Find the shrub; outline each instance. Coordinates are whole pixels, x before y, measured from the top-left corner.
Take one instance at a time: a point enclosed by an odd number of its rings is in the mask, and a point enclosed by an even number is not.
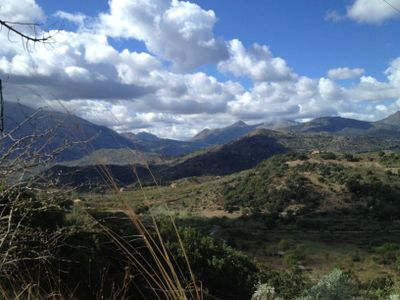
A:
[[[344,155],[343,153],[343,158],[348,161],[351,162],[358,162],[359,160],[360,159],[354,156],[354,155],[349,153],[345,153]]]
[[[184,247],[192,269],[197,279],[201,281],[205,287],[209,290],[209,293],[223,299],[249,299],[253,293],[256,285],[259,280],[259,272],[258,268],[252,260],[240,252],[236,251],[225,243],[204,235],[192,228],[185,227],[179,230]],[[171,238],[167,243],[168,247],[176,259],[178,265],[185,265],[185,257],[178,241]],[[163,235],[171,237],[176,236],[171,232],[171,228],[164,228]]]
[[[335,153],[331,152],[322,152],[321,154],[320,152],[320,156],[322,159],[329,160],[333,160],[337,159],[337,157]]]
[[[270,284],[266,283],[264,284],[260,284],[258,285],[256,290],[251,299],[252,300],[282,300],[282,298],[278,297],[277,298],[277,294],[274,288]]]
[[[307,291],[305,297],[301,298],[301,300],[349,300],[354,298],[358,293],[358,288],[349,275],[338,269],[334,269],[331,273],[323,277],[313,286]]]

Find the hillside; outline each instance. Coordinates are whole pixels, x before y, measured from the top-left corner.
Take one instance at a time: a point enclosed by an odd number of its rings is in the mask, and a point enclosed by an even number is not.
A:
[[[245,173],[233,176],[224,184],[225,207],[230,210],[247,208],[253,211],[262,211],[285,216],[293,215],[297,216],[322,213],[366,215],[383,220],[395,220],[400,219],[400,160],[400,154],[394,154],[381,156],[368,154],[359,155],[347,154],[343,155],[326,152],[314,155],[295,154],[276,156],[260,164],[255,168]]]
[[[387,137],[365,136],[347,136],[324,134],[287,133],[263,129],[259,129],[250,133],[246,136],[236,141],[209,149],[203,150],[156,165],[150,165],[150,168],[157,179],[161,182],[169,181],[187,177],[209,175],[225,175],[230,174],[253,167],[263,160],[275,154],[297,151],[303,151],[310,152],[315,150],[320,151],[347,152],[351,153],[377,151],[385,150],[396,151],[400,151],[400,137],[388,139]],[[132,169],[131,165],[124,166],[120,165],[121,169],[125,168],[125,171],[120,173],[114,173],[115,178],[119,181],[127,184],[136,182],[136,177],[125,177]],[[92,171],[83,177],[86,180],[90,180],[90,175],[98,177],[94,171],[98,166],[91,166]],[[54,166],[50,172],[52,174],[57,173],[58,166]],[[72,168],[70,173],[76,172],[80,168]],[[77,178],[72,181],[78,181],[78,175],[70,175]],[[141,179],[145,181],[150,178],[146,177]],[[62,179],[59,183],[66,183]],[[100,182],[97,178],[95,182]]]
[[[375,123],[382,124],[384,124],[394,126],[398,128],[400,128],[400,111],[397,111],[397,112]]]
[[[118,149],[127,147],[142,150],[141,145],[134,143],[110,129],[104,126],[96,125],[88,121],[71,114],[60,112],[50,111],[42,109],[36,110],[18,103],[10,102],[6,102],[4,119],[5,133],[12,132],[13,139],[32,136],[34,143],[30,146],[32,152],[39,150],[45,153],[51,153],[55,150],[67,145],[62,153],[56,158],[59,160],[69,160],[78,159],[95,151],[102,148],[109,149],[114,148]],[[1,141],[1,149],[6,150],[12,143],[8,137]]]
[[[327,152],[313,153],[293,153],[276,155],[260,163],[254,168],[227,176],[204,176],[177,180],[171,184],[160,186],[148,186],[143,189],[129,188],[119,196],[129,202],[139,211],[151,210],[154,214],[175,214],[178,225],[192,226],[206,234],[225,241],[231,246],[256,259],[270,268],[285,270],[293,268],[300,270],[308,277],[317,278],[336,267],[346,270],[350,270],[363,282],[393,275],[397,277],[396,257],[398,249],[400,226],[400,155],[393,153],[344,154]],[[113,210],[119,207],[112,192],[104,195],[89,194],[88,204]],[[146,202],[142,199],[146,193]]]

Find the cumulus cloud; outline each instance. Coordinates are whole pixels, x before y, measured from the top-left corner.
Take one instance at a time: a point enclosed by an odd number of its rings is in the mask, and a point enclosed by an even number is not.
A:
[[[400,7],[400,0],[386,0],[388,1],[380,0],[356,0],[347,10],[347,17],[360,23],[380,24],[385,21],[393,18],[397,17],[399,13],[396,9]]]
[[[359,77],[364,73],[364,69],[360,68],[355,68],[351,69],[347,67],[340,67],[342,68],[331,69],[328,71],[327,76],[332,79],[345,80],[354,78]]]
[[[254,44],[247,50],[239,40],[235,39],[229,42],[229,48],[230,58],[227,60],[219,63],[218,67],[221,72],[229,72],[236,76],[247,76],[256,81],[280,81],[293,79],[296,76],[288,66],[285,60],[279,57],[274,57],[268,47],[257,44]]]
[[[175,0],[113,0],[109,2],[111,12],[101,14],[98,29],[107,35],[116,38],[131,38],[143,41],[150,52],[173,63],[176,70],[189,70],[205,64],[216,63],[228,56],[225,42],[213,36],[213,28],[217,20],[215,13],[211,10],[206,11],[196,4],[188,2]]]
[[[42,21],[44,18],[44,13],[40,6],[36,4],[35,0],[20,0],[16,1],[12,0],[3,0],[0,4],[0,19],[7,21],[18,22],[33,23],[37,21]]]
[[[222,127],[241,119],[251,123],[263,122],[273,119],[306,119],[326,115],[339,115],[373,120],[400,108],[400,58],[394,59],[385,70],[386,80],[381,81],[364,73],[363,69],[340,68],[329,70],[326,78],[311,78],[295,73],[284,59],[273,55],[268,46],[256,44],[246,47],[237,38],[230,41],[219,40],[214,36],[213,29],[217,18],[213,11],[203,10],[199,5],[188,2],[173,0],[110,0],[110,10],[88,20],[82,15],[59,11],[55,16],[79,24],[77,31],[61,30],[56,36],[56,42],[49,47],[39,44],[27,52],[20,43],[10,43],[6,34],[0,33],[0,76],[9,78],[5,83],[5,95],[8,100],[18,98],[26,104],[40,106],[45,105],[60,109],[67,108],[78,115],[98,124],[102,124],[119,131],[138,131],[145,130],[164,137],[187,138],[206,127]],[[139,52],[128,49],[117,49],[111,40],[123,38],[143,41],[148,50]],[[22,13],[32,19],[45,18],[42,10],[34,1],[22,0],[18,6]],[[200,72],[192,68],[214,62],[218,71],[224,72],[230,80],[222,82],[204,72]],[[360,77],[358,83],[345,87],[334,81]],[[241,83],[242,77],[250,78],[252,84],[244,87]],[[11,9],[2,4],[0,9],[3,13]],[[5,1],[6,5],[14,5],[12,1]]]

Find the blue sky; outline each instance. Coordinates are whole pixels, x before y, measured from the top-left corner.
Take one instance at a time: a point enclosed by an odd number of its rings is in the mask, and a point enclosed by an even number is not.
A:
[[[388,63],[399,55],[400,41],[397,37],[400,31],[399,20],[394,19],[388,20],[383,24],[361,24],[348,20],[337,22],[330,22],[324,19],[329,11],[338,11],[345,15],[347,7],[351,5],[353,1],[339,0],[335,1],[317,0],[290,1],[274,0],[253,0],[249,3],[245,1],[213,0],[198,0],[193,2],[208,10],[213,10],[219,19],[214,28],[215,35],[220,36],[227,40],[238,38],[246,45],[256,43],[268,45],[274,54],[285,58],[296,71],[311,77],[320,77],[326,75],[327,70],[338,66],[361,67],[369,74],[381,79]],[[98,13],[108,11],[108,1],[100,0],[79,1],[75,0],[38,0],[37,3],[41,5],[49,15],[61,10],[73,13],[79,12],[95,17]],[[124,40],[116,43],[117,47],[142,51],[145,47],[143,43]]]
[[[188,2],[173,0],[118,0],[106,1],[92,0],[82,1],[22,0],[17,4],[11,0],[5,0],[6,4],[0,7],[0,18],[8,20],[15,18],[39,21],[52,29],[60,29],[61,33],[56,35],[53,49],[37,49],[28,54],[18,45],[0,52],[0,72],[10,77],[10,84],[17,87],[11,97],[26,98],[23,91],[27,86],[37,89],[43,96],[33,104],[56,106],[52,94],[81,116],[121,131],[149,131],[163,136],[185,138],[206,127],[224,126],[239,119],[254,123],[282,118],[302,120],[325,115],[336,115],[374,121],[400,109],[400,44],[399,35],[400,15],[391,5],[400,8],[400,0],[298,0],[294,1],[272,0],[235,1],[221,0],[195,0]],[[35,73],[28,69],[25,63],[35,67]],[[48,78],[49,85],[42,84]]]

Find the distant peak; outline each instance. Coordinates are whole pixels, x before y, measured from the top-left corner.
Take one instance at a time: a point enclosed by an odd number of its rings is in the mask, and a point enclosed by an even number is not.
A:
[[[243,127],[248,126],[244,121],[240,120],[231,125],[231,127]]]
[[[400,124],[400,111],[398,111],[390,115],[382,120],[378,121],[379,123],[383,123],[385,124],[399,126]]]
[[[138,133],[137,132],[136,136],[141,139],[144,140],[148,140],[148,141],[160,139],[157,136],[148,132],[143,131]]]
[[[151,137],[149,136],[154,137],[155,137],[157,136],[148,132],[142,131],[140,132],[139,133],[138,131],[137,136],[146,136]]]

